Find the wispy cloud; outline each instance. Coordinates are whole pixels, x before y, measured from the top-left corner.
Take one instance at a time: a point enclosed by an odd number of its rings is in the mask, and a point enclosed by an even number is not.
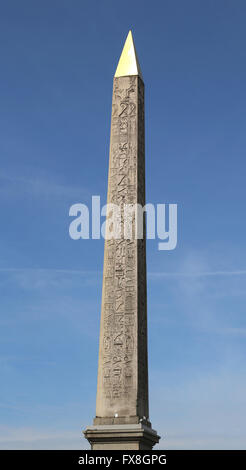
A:
[[[203,271],[181,272],[150,272],[149,271],[148,276],[153,279],[170,278],[179,278],[194,277],[192,278],[198,277],[196,278],[203,277],[207,277],[234,276],[245,276],[246,274],[246,270],[229,270],[219,271],[214,270],[216,271]]]
[[[246,276],[246,270],[229,270],[219,271],[214,271],[210,271],[176,272],[154,271],[148,272],[148,277],[154,280],[157,280],[163,278],[171,278],[202,277],[239,276]],[[46,268],[6,267],[0,267],[0,272],[6,273],[11,272],[25,272],[45,274],[55,273],[57,274],[80,275],[89,275],[102,274],[102,270],[81,270],[61,268]]]
[[[77,270],[69,269],[49,268],[31,268],[11,267],[9,268],[5,267],[7,268],[0,268],[0,272],[7,273],[23,272],[33,274],[31,273],[49,274],[53,274],[51,273],[58,274],[62,274],[81,275],[93,275],[98,273],[98,271],[94,270]]]
[[[149,272],[150,290],[154,290],[158,303],[156,321],[164,322],[166,318],[173,322],[191,327],[201,331],[213,334],[221,334],[233,337],[237,335],[245,336],[243,332],[245,327],[244,311],[242,301],[246,295],[246,269],[238,269],[232,266],[228,266],[228,269],[216,269],[216,259],[211,259],[211,256],[192,252],[179,261],[178,269],[172,272],[167,272],[159,270],[154,272]],[[163,313],[171,309],[176,315],[164,315]],[[163,295],[156,291],[161,284],[164,291]],[[222,264],[220,259],[218,265]],[[160,304],[165,301],[165,304]]]
[[[49,287],[56,287],[60,288],[71,287],[75,287],[83,278],[83,285],[89,285],[96,284],[102,280],[102,272],[98,272],[95,270],[84,270],[41,268],[29,268],[12,267],[8,268],[0,268],[0,284],[14,283],[23,289],[43,289]]]
[[[195,373],[194,377],[186,375],[185,377],[177,372],[171,376],[156,375],[152,377],[151,388],[151,411],[153,427],[159,431],[162,437],[159,448],[164,449],[246,449],[246,432],[245,428],[246,410],[246,383],[243,371],[243,363],[235,372],[235,364],[233,363],[211,372]]]
[[[82,447],[89,448],[89,446],[85,440],[82,441],[82,434],[80,429],[77,429],[77,432],[75,431],[64,430],[60,432],[54,430],[44,429],[40,429],[29,427],[9,427],[0,427],[0,449],[41,449],[78,449]]]
[[[2,172],[0,174],[0,192],[2,196],[4,195],[12,199],[17,197],[28,195],[26,196],[40,197],[44,200],[50,202],[51,198],[60,199],[73,199],[76,201],[82,198],[88,198],[92,195],[89,190],[83,186],[79,187],[78,186],[65,184],[58,181],[50,176],[36,173],[31,176],[16,175],[12,175]]]

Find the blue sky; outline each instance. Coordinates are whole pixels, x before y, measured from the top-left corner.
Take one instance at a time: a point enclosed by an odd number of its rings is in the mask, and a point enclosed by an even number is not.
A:
[[[103,258],[103,240],[71,240],[68,233],[70,204],[90,202],[92,195],[100,195],[103,204],[106,200],[111,102],[113,76],[128,29],[132,29],[146,86],[146,186],[148,203],[178,203],[178,246],[173,252],[158,251],[157,240],[147,242],[150,394],[150,416],[153,426],[163,436],[159,447],[163,449],[246,448],[246,378],[245,374],[246,340],[245,304],[246,300],[245,205],[245,156],[246,6],[244,1],[212,0],[117,1],[45,0],[41,2],[9,0],[0,6],[0,48],[1,60],[0,115],[0,215],[1,219],[0,248],[0,448],[38,449],[43,448],[88,448],[87,442],[81,438],[81,429],[92,422],[95,412],[97,365]]]

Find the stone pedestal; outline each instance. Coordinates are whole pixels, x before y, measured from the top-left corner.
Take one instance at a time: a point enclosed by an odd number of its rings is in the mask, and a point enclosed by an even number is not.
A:
[[[84,432],[86,439],[90,442],[92,450],[151,450],[156,443],[158,443],[160,438],[153,429],[140,423],[141,424],[105,425],[100,425],[88,426]]]

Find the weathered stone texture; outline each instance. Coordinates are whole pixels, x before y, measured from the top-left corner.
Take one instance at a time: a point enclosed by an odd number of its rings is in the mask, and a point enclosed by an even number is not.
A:
[[[145,233],[143,239],[124,239],[123,220],[123,205],[139,203],[144,207],[145,201],[144,97],[144,84],[139,76],[114,77],[111,130],[109,172],[108,183],[108,203],[118,204],[121,208],[121,222],[122,230],[120,239],[105,240],[104,266],[99,355],[97,401],[95,424],[126,423],[138,423],[140,418],[148,419],[148,379],[147,346],[146,263]],[[133,236],[135,231],[135,220],[133,226]],[[110,230],[110,222],[107,228]]]

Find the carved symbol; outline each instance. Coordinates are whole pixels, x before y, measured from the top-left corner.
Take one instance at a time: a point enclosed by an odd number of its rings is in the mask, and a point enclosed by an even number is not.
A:
[[[114,345],[121,345],[119,346],[123,345],[123,342],[122,333],[121,333],[115,337],[114,340]]]
[[[133,309],[133,296],[130,292],[126,297],[125,302],[125,308],[126,310],[130,310]]]
[[[121,108],[123,108],[122,112],[119,115],[119,117],[126,117],[127,115],[127,111],[129,104],[130,103],[125,102],[121,102],[120,104]]]
[[[127,351],[131,351],[133,348],[133,339],[132,335],[127,335],[126,338],[126,349]]]
[[[104,338],[104,350],[107,351],[110,349],[110,337],[106,336]]]

